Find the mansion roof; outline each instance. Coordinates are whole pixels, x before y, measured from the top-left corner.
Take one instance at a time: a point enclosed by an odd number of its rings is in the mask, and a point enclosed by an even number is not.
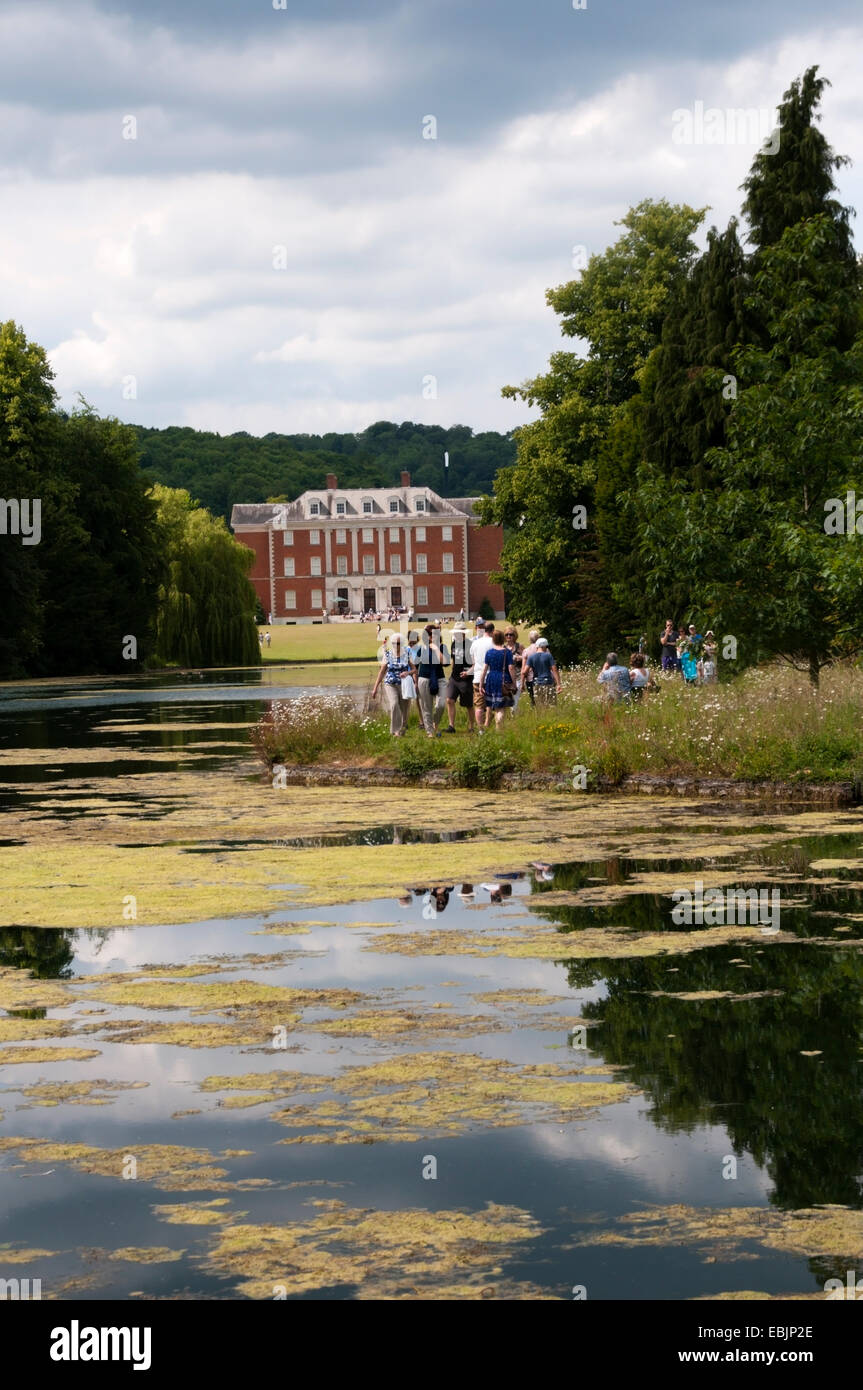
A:
[[[397,519],[456,518],[475,517],[475,498],[442,498],[430,488],[411,487],[327,489],[308,490],[291,503],[272,503],[235,504],[232,509],[231,526],[261,529],[283,529],[293,523],[337,521],[393,522]],[[399,503],[397,508],[391,507],[393,502]]]

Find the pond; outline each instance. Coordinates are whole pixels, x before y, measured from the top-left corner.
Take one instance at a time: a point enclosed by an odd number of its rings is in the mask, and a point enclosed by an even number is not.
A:
[[[863,1236],[863,814],[571,795],[369,789],[273,788],[249,759],[248,728],[270,701],[341,683],[360,691],[369,672],[344,668],[24,686],[0,688],[0,1278],[40,1279],[43,1298],[492,1298],[689,1299],[718,1293],[811,1294],[860,1263]],[[734,921],[728,889],[756,892]]]

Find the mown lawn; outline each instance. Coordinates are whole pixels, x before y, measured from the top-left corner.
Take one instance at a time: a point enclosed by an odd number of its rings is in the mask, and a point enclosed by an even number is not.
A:
[[[271,646],[262,648],[264,663],[345,661],[350,660],[375,660],[379,645],[376,635],[376,623],[330,623],[317,625],[299,624],[292,626],[261,626],[260,631],[271,635]],[[383,623],[384,630],[399,631],[398,625]],[[496,620],[496,625],[503,626],[503,620]],[[414,630],[420,630],[420,625],[414,623]],[[472,623],[465,623],[468,628],[472,629]],[[527,640],[522,634],[521,641]]]

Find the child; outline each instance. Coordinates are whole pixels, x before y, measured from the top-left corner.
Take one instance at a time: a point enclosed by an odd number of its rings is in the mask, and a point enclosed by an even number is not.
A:
[[[715,637],[712,631],[708,631],[705,635],[701,665],[701,675],[704,683],[717,683],[717,668],[716,661],[717,645]]]

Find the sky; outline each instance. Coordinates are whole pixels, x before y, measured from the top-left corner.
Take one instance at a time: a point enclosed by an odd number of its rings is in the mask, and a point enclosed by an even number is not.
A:
[[[602,251],[621,233],[614,223],[643,198],[710,206],[704,228],[740,212],[740,185],[789,81],[814,64],[828,80],[821,128],[837,152],[858,158],[863,139],[863,13],[857,0],[722,0],[585,0],[407,0],[46,0],[0,3],[0,320],[13,319],[49,352],[62,405],[72,407],[80,394],[101,412],[141,425],[184,425],[225,433],[358,431],[381,419],[509,431],[533,416],[525,405],[501,398],[501,387],[536,376],[565,341],[544,292],[575,277],[585,256]],[[706,110],[752,110],[752,126],[713,117],[722,141],[680,143],[681,113],[699,104]],[[837,174],[840,197],[863,211],[860,162]]]

